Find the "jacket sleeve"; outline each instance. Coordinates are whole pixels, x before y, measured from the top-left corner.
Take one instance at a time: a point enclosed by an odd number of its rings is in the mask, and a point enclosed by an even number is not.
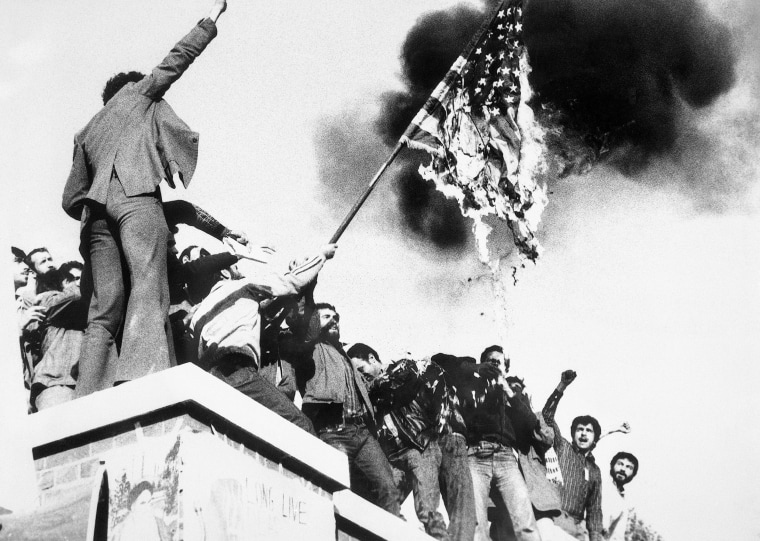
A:
[[[537,417],[530,407],[527,397],[522,394],[517,394],[509,400],[513,412],[512,417],[516,434],[518,440],[528,441],[533,437],[533,433],[539,425],[539,421]]]
[[[265,271],[256,274],[247,279],[249,284],[257,290],[262,292],[271,297],[277,297],[291,295],[295,295],[301,292],[308,284],[314,280],[326,261],[325,257],[322,254],[312,257],[303,262],[296,267],[283,274],[271,271]]]
[[[71,286],[60,292],[50,293],[44,293],[38,296],[39,300],[38,304],[47,308],[46,321],[50,324],[56,326],[67,326],[72,325],[76,327],[82,326],[86,323],[87,313],[89,303],[82,299],[80,288],[76,286]]]
[[[554,429],[544,419],[542,414],[538,412],[537,416],[538,420],[538,424],[534,430],[532,443],[537,452],[542,456],[553,445],[555,434]]]
[[[173,83],[180,77],[213,39],[217,33],[217,27],[212,20],[205,18],[200,22],[181,40],[177,43],[159,65],[154,68],[150,74],[136,84],[137,90],[142,94],[154,100],[160,100]]]
[[[201,208],[189,202],[182,200],[167,201],[163,203],[164,214],[168,225],[173,227],[181,223],[191,226],[219,240],[221,240],[229,230],[211,215]]]
[[[84,201],[88,193],[91,186],[91,179],[88,170],[84,150],[79,142],[77,138],[74,139],[74,149],[72,166],[63,192],[62,201],[62,208],[69,216],[77,220],[81,219]]]

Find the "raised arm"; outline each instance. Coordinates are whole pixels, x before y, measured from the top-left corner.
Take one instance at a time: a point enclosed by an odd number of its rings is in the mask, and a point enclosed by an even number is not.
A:
[[[320,248],[318,254],[305,260],[285,273],[281,273],[265,270],[260,274],[249,276],[247,280],[250,285],[272,297],[277,297],[289,295],[295,295],[301,292],[308,284],[314,280],[326,261],[334,256],[337,246],[333,244],[327,244]]]
[[[606,431],[601,434],[599,440],[605,437],[615,433],[620,433],[627,434],[631,432],[631,428],[629,422],[624,422],[617,427]]]
[[[203,51],[209,43],[213,40],[217,33],[216,22],[221,14],[226,10],[226,0],[215,0],[207,18],[201,21],[181,40],[177,43],[159,65],[154,68],[150,74],[136,84],[137,90],[142,94],[154,100],[160,100],[170,87],[184,72]]]
[[[559,383],[548,399],[542,411],[542,414],[546,422],[550,425],[554,423],[554,418],[558,404],[568,386],[573,382],[577,375],[573,370],[567,370],[561,373],[561,379]]]

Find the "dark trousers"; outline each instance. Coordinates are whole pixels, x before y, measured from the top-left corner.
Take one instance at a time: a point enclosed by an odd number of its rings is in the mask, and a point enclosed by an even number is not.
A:
[[[170,342],[167,338],[169,298],[167,275],[167,251],[168,229],[158,193],[127,197],[119,180],[115,175],[111,180],[106,206],[93,205],[84,211],[89,213],[82,230],[80,251],[85,261],[86,273],[84,280],[90,283],[92,289],[87,328],[84,335],[79,362],[79,376],[76,389],[78,397],[112,386],[116,382],[132,380],[167,368],[171,365]],[[116,357],[114,344],[118,331],[123,328],[120,352]]]
[[[473,485],[469,464],[465,437],[459,434],[451,433],[440,436],[440,444],[442,456],[439,479],[444,503],[449,517],[449,524],[448,533],[451,541],[471,541],[474,537],[477,523]]]
[[[272,384],[261,376],[253,365],[253,360],[241,355],[232,354],[224,358],[208,371],[210,373],[287,420],[311,434],[316,436],[312,423],[287,397]]]
[[[397,516],[401,513],[392,471],[387,459],[377,440],[370,432],[366,426],[351,425],[339,427],[319,431],[319,438],[326,443],[339,450],[348,456],[352,490],[358,494],[366,497],[376,505]]]

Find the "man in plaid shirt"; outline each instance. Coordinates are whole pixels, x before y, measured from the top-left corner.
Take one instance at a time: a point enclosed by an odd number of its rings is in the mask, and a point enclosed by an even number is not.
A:
[[[554,447],[558,456],[563,482],[560,488],[562,513],[554,522],[578,540],[602,541],[602,482],[601,473],[591,452],[602,434],[598,420],[588,415],[576,417],[571,424],[572,444],[563,437],[554,418],[557,406],[566,388],[576,377],[576,373],[570,369],[562,373],[560,382],[547,401],[542,412],[545,421],[553,427],[555,435]]]

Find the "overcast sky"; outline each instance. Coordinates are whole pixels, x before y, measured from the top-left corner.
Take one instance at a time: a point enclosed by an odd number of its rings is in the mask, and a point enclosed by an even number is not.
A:
[[[558,420],[567,430],[574,415],[596,415],[604,428],[629,420],[634,432],[605,439],[595,454],[605,477],[611,455],[625,449],[640,457],[641,471],[628,492],[644,518],[669,541],[756,540],[760,534],[759,436],[757,426],[760,343],[760,222],[757,187],[758,97],[755,56],[743,55],[738,85],[697,117],[695,126],[723,142],[720,167],[734,168],[750,180],[720,212],[704,211],[686,190],[658,180],[683,173],[682,163],[662,163],[635,180],[603,167],[558,183],[551,197],[541,238],[547,250],[537,263],[519,271],[517,287],[495,279],[478,261],[475,247],[439,253],[405,232],[395,209],[396,193],[383,182],[341,240],[338,253],[320,275],[317,298],[334,303],[342,316],[343,340],[371,344],[388,361],[408,351],[423,357],[440,351],[476,357],[484,347],[501,340],[512,356],[513,372],[523,376],[537,408],[542,404],[566,367],[579,373],[559,408]],[[219,23],[219,36],[165,96],[175,110],[200,136],[200,160],[190,190],[163,193],[198,203],[229,227],[246,230],[251,238],[272,241],[284,252],[300,256],[329,239],[348,207],[321,189],[317,173],[326,145],[318,140],[326,124],[357,125],[356,138],[373,137],[365,128],[377,112],[381,92],[400,88],[398,53],[405,34],[423,12],[451,6],[453,2],[387,0],[383,2],[232,2]],[[111,74],[126,69],[149,71],[208,10],[210,2],[191,0],[101,2],[28,0],[14,3],[0,34],[1,169],[4,177],[5,242],[28,250],[45,244],[60,262],[78,257],[78,225],[60,210],[60,195],[70,166],[73,136],[99,108],[101,87]],[[740,37],[745,4],[715,1],[713,6]],[[354,172],[368,181],[384,158],[385,148],[379,145]],[[198,241],[218,252],[223,247],[215,241],[182,231],[179,247]],[[7,328],[15,325],[9,299],[3,320]],[[340,161],[342,148],[336,144],[332,159]]]

